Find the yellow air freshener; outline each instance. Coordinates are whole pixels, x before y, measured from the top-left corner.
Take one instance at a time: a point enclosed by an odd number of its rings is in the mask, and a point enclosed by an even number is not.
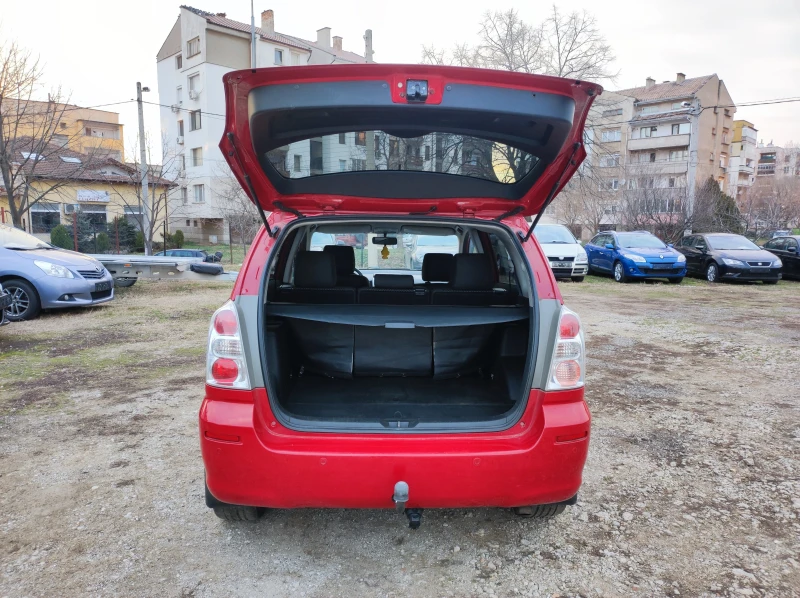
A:
[[[387,260],[389,258],[390,252],[387,246],[385,245],[384,245],[382,250],[381,251],[381,255],[383,260]]]

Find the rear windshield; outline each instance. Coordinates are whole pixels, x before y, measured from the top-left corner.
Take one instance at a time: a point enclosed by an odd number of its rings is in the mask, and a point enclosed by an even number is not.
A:
[[[574,237],[566,227],[560,226],[546,226],[542,227],[538,227],[534,230],[534,234],[537,240],[541,243],[572,244],[578,243],[577,242]]]
[[[645,234],[618,234],[618,243],[621,248],[665,248],[666,246],[662,241],[653,235]]]
[[[292,143],[268,152],[267,157],[275,169],[285,178],[295,179],[346,172],[400,170],[434,172],[477,178],[505,184],[513,184],[529,173],[538,164],[538,158],[527,152],[509,145],[471,136],[432,132],[421,136],[401,138],[382,131],[361,131],[332,134]]]
[[[744,237],[742,236],[725,236],[715,237],[709,236],[707,239],[709,245],[712,249],[719,250],[758,250],[759,247]]]
[[[436,235],[400,234],[389,237],[396,240],[396,245],[386,244],[377,244],[373,241],[378,235],[372,233],[334,234],[314,232],[311,237],[309,249],[313,251],[323,251],[326,245],[346,245],[354,248],[356,268],[360,270],[399,270],[420,271],[425,253],[446,253],[454,255],[459,252],[459,238],[455,235]]]

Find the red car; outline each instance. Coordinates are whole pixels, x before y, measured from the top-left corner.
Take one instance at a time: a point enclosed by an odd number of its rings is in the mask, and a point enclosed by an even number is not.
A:
[[[397,508],[417,528],[424,508],[503,507],[525,516],[553,516],[576,501],[589,444],[590,416],[584,397],[584,335],[578,316],[564,306],[547,260],[524,217],[539,215],[586,157],[582,143],[585,117],[601,87],[580,81],[495,71],[446,67],[373,64],[293,67],[232,72],[224,76],[227,107],[226,131],[220,145],[234,173],[266,223],[253,243],[228,302],[213,315],[209,334],[205,396],[199,416],[207,505],[226,520],[256,520],[266,508]],[[441,246],[457,245],[459,253],[426,253],[421,265],[405,255],[417,237],[442,237]],[[366,267],[355,268],[353,247],[325,244],[333,235],[367,235]]]

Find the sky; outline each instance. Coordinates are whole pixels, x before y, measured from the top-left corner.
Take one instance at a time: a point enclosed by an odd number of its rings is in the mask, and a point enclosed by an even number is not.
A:
[[[691,78],[717,72],[736,103],[800,96],[800,0],[671,0],[667,2],[643,2],[639,0],[559,0],[560,11],[587,10],[596,16],[600,29],[614,50],[619,77],[610,90],[641,86],[649,75],[659,82],[673,79],[678,71]],[[134,100],[137,80],[152,89],[145,99],[157,102],[156,55],[179,14],[179,4],[163,0],[140,0],[133,2],[114,0],[36,0],[32,2],[5,2],[0,15],[0,40],[14,39],[42,58],[48,87],[61,87],[74,104],[94,106]],[[389,63],[419,63],[423,43],[447,48],[458,42],[475,42],[484,11],[516,8],[525,21],[539,23],[553,6],[546,2],[481,2],[476,0],[408,2],[366,2],[353,0],[281,2],[258,0],[255,6],[257,23],[261,10],[274,9],[276,31],[314,41],[317,29],[327,26],[344,39],[344,49],[363,54],[363,30],[372,28],[376,62]],[[738,108],[735,118],[753,121],[764,143],[800,142],[800,102]],[[226,12],[229,18],[250,23],[250,3],[246,0],[192,0],[194,7],[213,12]],[[137,122],[135,102],[104,108],[120,113],[120,121],[125,125],[126,153],[136,140]],[[158,107],[145,107],[145,125],[150,137],[160,139]]]

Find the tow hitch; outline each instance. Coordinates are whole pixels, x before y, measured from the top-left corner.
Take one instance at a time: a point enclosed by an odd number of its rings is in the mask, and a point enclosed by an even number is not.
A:
[[[408,519],[410,529],[419,529],[422,519],[422,509],[414,508],[409,509],[405,507],[409,498],[409,487],[407,483],[403,481],[398,481],[395,485],[393,499],[396,509],[400,513],[405,513]]]

